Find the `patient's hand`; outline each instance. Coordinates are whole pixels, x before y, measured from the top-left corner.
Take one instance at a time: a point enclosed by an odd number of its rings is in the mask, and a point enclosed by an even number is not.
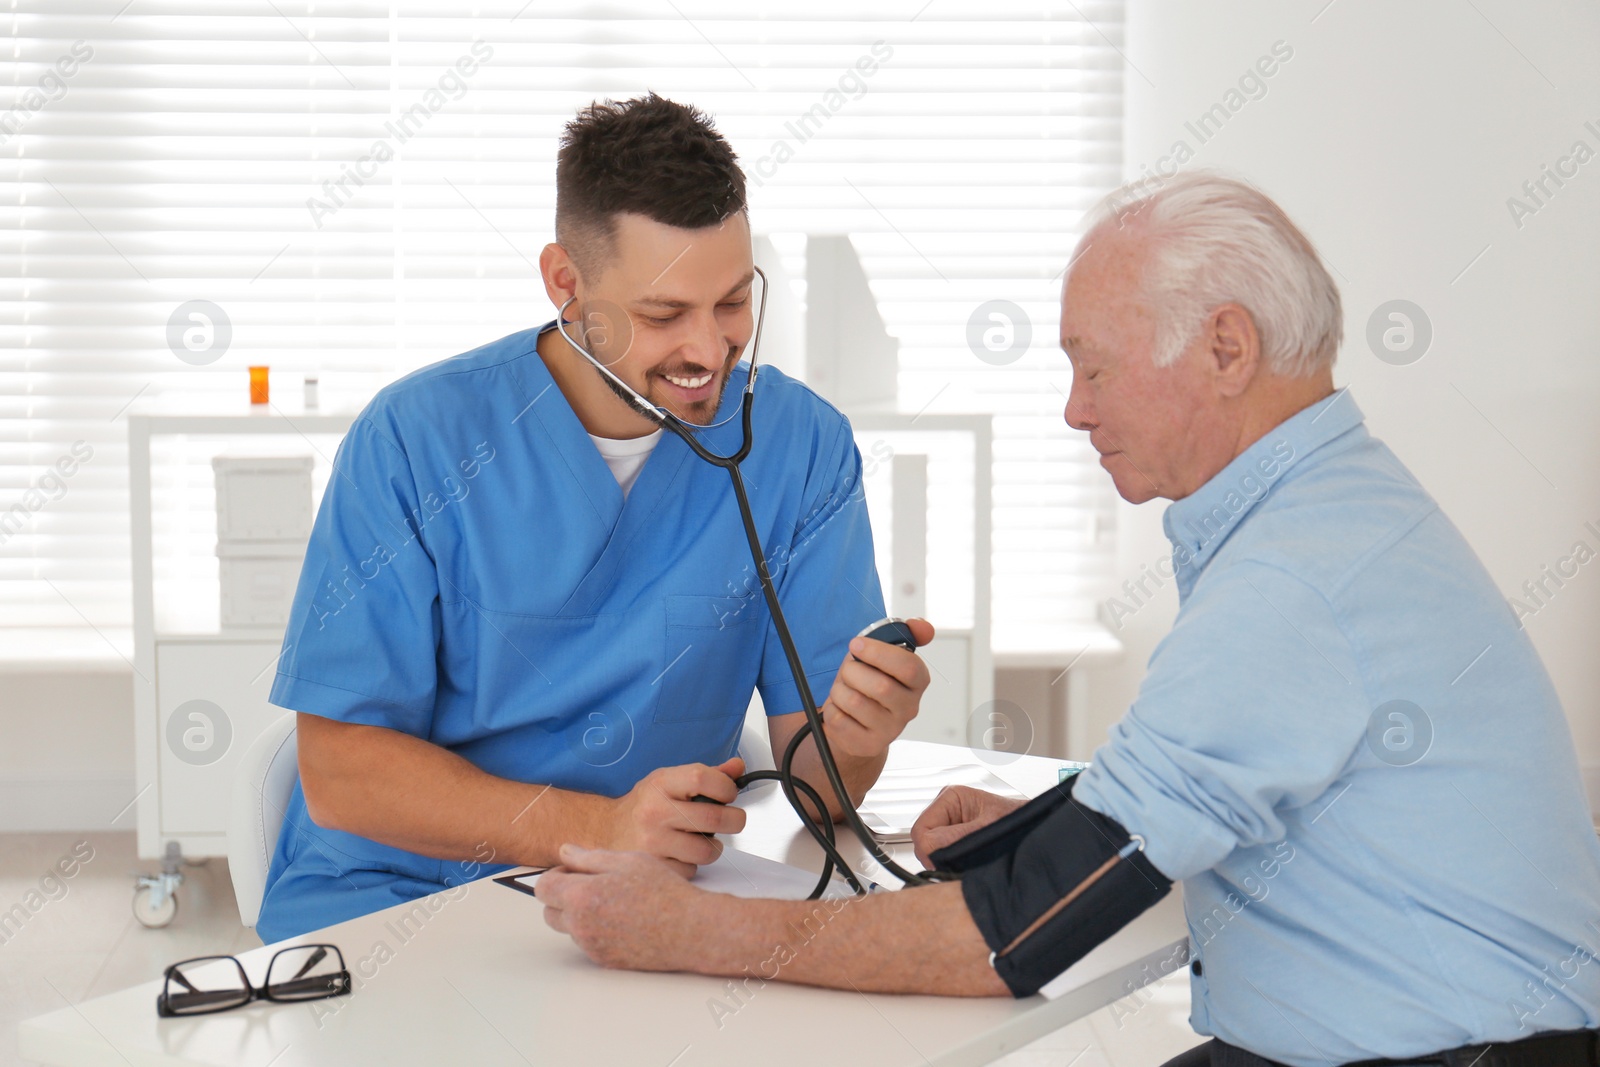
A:
[[[542,874],[535,886],[536,897],[545,905],[544,920],[553,929],[569,935],[590,958],[605,967],[660,971],[690,969],[706,951],[711,931],[723,932],[716,918],[704,923],[704,906],[715,899],[731,904],[728,897],[716,898],[678,878],[673,862],[640,853],[583,849],[567,843],[560,848],[561,866]]]
[[[744,772],[744,762],[736,757],[715,768],[697,763],[656,769],[638,782],[627,794],[611,802],[609,823],[591,836],[606,848],[621,851],[640,851],[659,857],[685,878],[693,877],[697,866],[712,863],[720,854],[722,845],[710,834],[736,834],[745,827],[745,811],[731,806],[739,793],[734,778]],[[693,802],[696,795],[716,802],[710,804]]]
[[[912,828],[912,838],[916,855],[926,868],[930,865],[930,854],[997,820],[1023,805],[1027,801],[1003,797],[967,786],[948,786],[943,789],[933,802],[917,819]]]

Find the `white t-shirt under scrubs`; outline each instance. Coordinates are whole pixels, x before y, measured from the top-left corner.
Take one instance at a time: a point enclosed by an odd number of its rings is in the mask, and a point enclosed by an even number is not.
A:
[[[605,438],[589,435],[617,481],[625,499],[637,477],[659,440],[663,431],[659,429],[644,437],[622,440]]]

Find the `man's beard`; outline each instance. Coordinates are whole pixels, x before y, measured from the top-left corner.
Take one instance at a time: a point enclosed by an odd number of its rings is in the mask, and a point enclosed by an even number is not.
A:
[[[596,372],[611,391],[634,411],[655,421],[658,413],[652,408],[642,407],[637,399],[609,376],[596,368]],[[719,410],[727,387],[731,379],[731,373],[724,372],[715,398],[710,407],[710,411],[701,418],[677,416],[683,421],[700,426],[708,426]],[[737,359],[737,353],[729,358],[730,365]]]

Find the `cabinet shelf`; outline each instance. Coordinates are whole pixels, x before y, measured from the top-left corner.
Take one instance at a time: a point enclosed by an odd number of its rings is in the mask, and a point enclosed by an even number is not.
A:
[[[211,400],[204,406],[178,403],[135,410],[128,418],[133,605],[135,747],[137,780],[149,784],[137,802],[138,856],[157,859],[173,841],[190,857],[224,855],[232,786],[239,760],[265,727],[284,713],[266,701],[283,641],[282,627],[220,627],[215,571],[191,567],[177,575],[162,572],[161,609],[157,611],[152,486],[152,438],[175,435],[239,437],[246,451],[258,443],[249,438],[290,435],[297,449],[317,435],[342,435],[356,416],[354,412],[303,411],[292,405],[219,407]]]
[[[239,628],[226,631],[195,632],[167,631],[155,633],[152,639],[158,644],[179,643],[202,644],[231,644],[248,643],[252,644],[269,643],[276,645],[282,642],[283,632],[275,628]]]

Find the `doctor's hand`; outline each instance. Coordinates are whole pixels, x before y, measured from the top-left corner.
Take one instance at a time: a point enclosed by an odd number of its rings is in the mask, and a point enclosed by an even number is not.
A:
[[[612,802],[610,825],[595,836],[602,846],[612,850],[645,852],[660,858],[684,878],[692,877],[697,866],[713,862],[721,853],[721,843],[705,834],[736,834],[744,828],[746,816],[744,810],[730,806],[739,794],[734,778],[744,772],[744,762],[736,757],[716,767],[694,764],[660,768],[645,776],[628,793]],[[690,799],[698,795],[719,803],[696,802]]]
[[[854,637],[821,711],[831,749],[858,758],[873,759],[882,755],[917,714],[920,700],[931,679],[923,659],[909,650],[877,640]],[[924,619],[907,620],[919,647],[928,644],[934,638],[934,627]]]
[[[968,786],[947,786],[914,822],[911,833],[916,857],[926,867],[930,867],[931,854],[992,823],[1023,805],[1027,801],[1002,797]]]

